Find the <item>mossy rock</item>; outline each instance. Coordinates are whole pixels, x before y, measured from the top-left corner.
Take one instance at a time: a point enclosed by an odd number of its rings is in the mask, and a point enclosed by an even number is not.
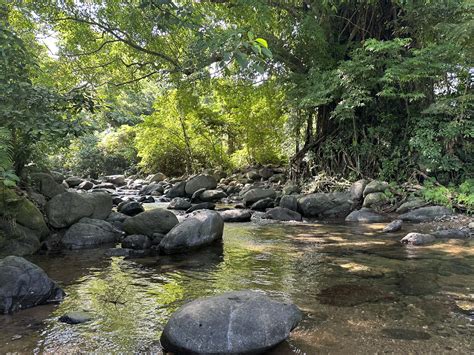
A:
[[[37,234],[41,238],[45,237],[49,234],[49,230],[44,219],[43,215],[39,209],[29,200],[26,197],[20,196],[13,190],[0,186],[0,216],[6,218],[15,220],[20,225],[29,229]]]

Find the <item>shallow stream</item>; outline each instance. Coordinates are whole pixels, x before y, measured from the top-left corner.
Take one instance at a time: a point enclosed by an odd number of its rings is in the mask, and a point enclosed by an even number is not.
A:
[[[105,258],[103,249],[75,251],[55,256],[36,256],[31,258],[65,289],[67,296],[62,304],[41,306],[6,316],[0,316],[0,353],[15,352],[29,353],[118,352],[126,353],[141,352],[161,353],[159,339],[162,328],[174,310],[189,300],[232,290],[250,289],[262,291],[274,298],[293,302],[304,312],[304,319],[288,340],[273,350],[271,354],[362,353],[474,353],[474,241],[453,241],[431,246],[406,248],[399,244],[400,238],[415,227],[407,226],[402,234],[381,235],[383,224],[355,225],[334,222],[321,224],[226,224],[223,244],[184,256],[126,260],[121,257]],[[58,322],[58,317],[70,310],[87,310],[94,316],[93,321],[79,325],[69,325]]]

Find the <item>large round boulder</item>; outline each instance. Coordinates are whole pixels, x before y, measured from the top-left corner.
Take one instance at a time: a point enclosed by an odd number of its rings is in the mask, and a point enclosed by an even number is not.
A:
[[[105,181],[113,184],[117,186],[122,186],[126,184],[125,176],[123,175],[111,175],[105,177]]]
[[[114,228],[110,223],[103,220],[84,218],[70,227],[65,234],[62,240],[62,244],[69,249],[78,249],[93,248],[100,245],[118,242],[121,235],[121,232]]]
[[[56,302],[63,299],[64,293],[55,282],[51,280],[41,268],[21,257],[13,256],[9,256],[0,260],[0,313],[4,314],[23,309],[50,302]]]
[[[112,195],[106,192],[94,192],[83,194],[83,196],[93,207],[93,212],[90,217],[94,219],[106,219],[110,214],[112,210],[113,204],[113,200]]]
[[[213,176],[209,175],[197,175],[187,181],[185,187],[185,191],[187,195],[191,196],[198,190],[204,188],[207,190],[215,189],[217,186],[217,182],[215,178]]]
[[[267,198],[274,199],[276,196],[276,192],[272,189],[257,188],[259,187],[248,190],[243,196],[243,199],[246,205],[249,206],[260,200]]]
[[[140,202],[134,201],[122,201],[117,207],[117,211],[128,216],[134,216],[144,212],[144,208]]]
[[[197,354],[258,354],[267,351],[286,339],[301,320],[302,314],[295,305],[275,301],[260,293],[249,291],[238,291],[207,298],[198,299],[183,306],[173,314],[164,329],[161,338],[161,343],[166,351],[178,354],[188,353]]]
[[[298,199],[298,209],[301,214],[306,217],[346,217],[351,211],[353,207],[353,203],[350,192],[335,192],[331,193],[318,193],[306,195]]]
[[[164,234],[168,233],[174,226],[178,224],[178,219],[173,212],[162,209],[153,209],[155,210],[146,211],[125,220],[123,227],[126,233],[130,235],[135,234],[148,235],[146,236],[152,237],[154,233]]]
[[[224,226],[224,222],[222,218],[217,212],[208,210],[203,210],[192,214],[186,219],[174,227],[161,241],[159,246],[161,251],[166,254],[170,254],[182,252],[208,245],[222,238]]]
[[[62,228],[67,227],[75,223],[84,217],[90,217],[94,212],[94,206],[90,201],[81,194],[74,192],[66,192],[55,196],[46,204],[45,209],[50,225],[56,228]]]

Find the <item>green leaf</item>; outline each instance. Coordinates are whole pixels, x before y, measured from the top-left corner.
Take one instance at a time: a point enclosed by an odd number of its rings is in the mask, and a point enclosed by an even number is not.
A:
[[[238,63],[240,67],[245,68],[248,66],[248,61],[247,57],[244,53],[240,52],[237,52],[235,56],[235,58]]]
[[[271,59],[273,56],[271,51],[267,48],[264,47],[260,49],[262,49],[262,52],[266,57]]]
[[[256,42],[262,46],[262,47],[267,48],[268,48],[268,44],[266,40],[262,38],[258,38],[254,40],[256,41],[254,42]]]

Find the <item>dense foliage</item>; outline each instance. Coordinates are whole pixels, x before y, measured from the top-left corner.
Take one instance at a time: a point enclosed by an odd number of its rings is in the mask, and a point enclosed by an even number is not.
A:
[[[127,169],[151,172],[159,170],[171,175],[194,172],[204,168],[229,169],[250,164],[289,163],[292,177],[298,179],[324,172],[349,178],[374,177],[400,182],[415,174],[432,177],[443,183],[459,184],[473,176],[474,167],[473,72],[473,5],[466,0],[426,1],[389,0],[385,1],[324,0],[298,1],[230,0],[198,2],[190,1],[152,0],[125,3],[113,0],[83,2],[13,2],[7,6],[10,30],[4,30],[2,46],[14,61],[8,62],[9,81],[11,97],[3,107],[2,117],[10,117],[9,130],[17,135],[16,117],[32,117],[27,127],[37,125],[20,144],[29,158],[13,157],[17,168],[29,160],[40,147],[26,143],[46,141],[70,134],[73,120],[89,124],[95,130],[54,155],[57,164],[84,174],[96,175]],[[94,115],[72,110],[65,93],[79,93],[82,89],[94,93]],[[37,39],[52,32],[57,46],[53,56],[44,55]],[[33,45],[41,75],[32,69],[22,41]],[[12,110],[12,99],[20,94],[30,102],[27,109]],[[58,122],[70,125],[59,130]]]

